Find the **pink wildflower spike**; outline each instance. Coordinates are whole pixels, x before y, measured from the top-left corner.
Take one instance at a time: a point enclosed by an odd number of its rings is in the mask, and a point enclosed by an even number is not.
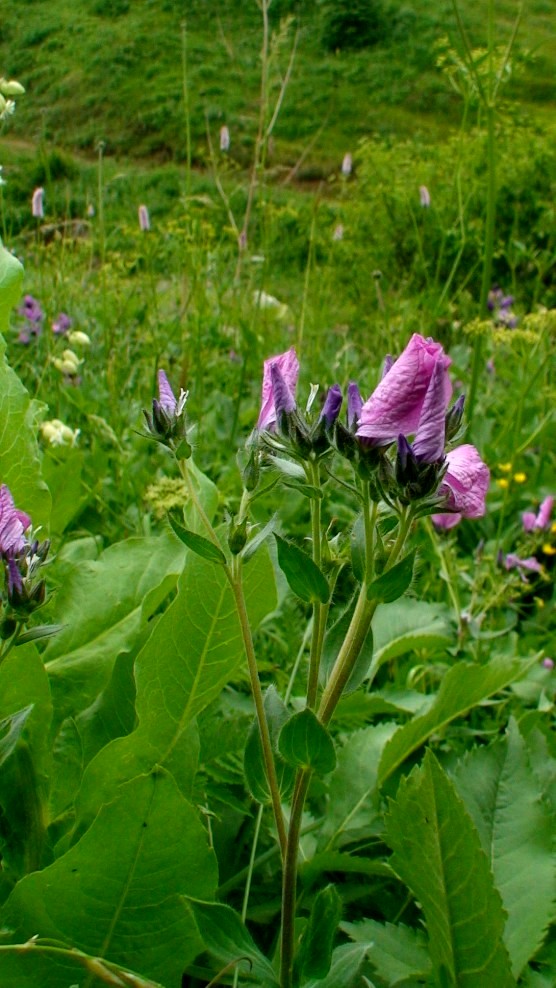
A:
[[[362,406],[357,437],[389,442],[394,441],[401,434],[406,436],[417,431],[427,394],[436,365],[440,363],[442,371],[441,392],[443,396],[445,410],[451,397],[452,389],[447,370],[451,362],[440,344],[431,339],[426,339],[418,334],[414,334],[402,354],[391,366],[371,396]]]
[[[534,512],[528,511],[521,514],[523,530],[528,533],[534,530],[536,526],[537,518]]]
[[[505,570],[516,569],[539,573],[542,572],[542,566],[536,558],[531,556],[525,559],[521,558],[514,553],[510,553],[505,556],[504,562]]]
[[[164,370],[158,370],[159,403],[162,409],[171,416],[175,414],[177,407],[177,401]]]
[[[26,544],[24,533],[30,526],[31,520],[27,514],[16,509],[10,490],[6,485],[0,485],[0,553],[20,552]]]
[[[351,153],[347,152],[344,156],[342,162],[341,171],[343,176],[347,177],[351,174],[353,167],[353,161]]]
[[[32,202],[31,206],[32,210],[32,216],[35,218],[40,219],[44,218],[44,205],[43,201],[44,195],[44,190],[41,186],[34,190],[32,197]]]
[[[275,403],[275,383],[280,386],[279,375],[287,391],[286,398],[291,400],[295,409],[295,392],[299,371],[299,363],[295,349],[291,347],[287,352],[264,360],[261,407],[257,425],[258,431],[272,430],[276,424],[277,414]],[[274,382],[273,379],[273,366],[274,368]]]
[[[431,203],[431,199],[429,191],[427,187],[422,184],[419,188],[420,202],[421,207],[426,208],[430,207]]]
[[[221,152],[227,152],[230,147],[230,133],[228,128],[225,124],[220,128],[219,139],[219,144]]]
[[[549,525],[554,503],[554,496],[547,496],[541,503],[536,519],[535,528],[540,529],[545,529]]]
[[[139,222],[140,230],[144,232],[148,232],[151,228],[149,212],[147,206],[142,203],[138,208],[138,218]]]

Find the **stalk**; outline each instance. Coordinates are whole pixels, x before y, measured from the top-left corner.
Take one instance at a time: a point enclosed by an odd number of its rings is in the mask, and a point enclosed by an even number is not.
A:
[[[325,618],[327,607],[319,602],[314,602],[313,607],[313,614],[308,683],[307,688],[307,706],[312,709],[315,707],[317,698],[319,669],[323,642]],[[322,560],[321,545],[321,501],[318,497],[311,500],[312,555],[314,563],[320,568]],[[320,490],[320,477],[318,463],[310,463],[308,469],[308,476],[309,482]]]

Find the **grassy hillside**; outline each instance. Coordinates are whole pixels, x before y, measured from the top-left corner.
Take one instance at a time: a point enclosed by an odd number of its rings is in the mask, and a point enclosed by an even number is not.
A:
[[[10,128],[10,136],[91,153],[99,140],[105,141],[108,155],[183,161],[185,149],[184,79],[187,91],[194,163],[201,164],[206,154],[208,124],[214,135],[224,121],[232,132],[232,154],[240,165],[247,160],[255,128],[259,94],[261,17],[255,0],[24,0],[4,7],[0,29],[0,64],[5,75],[20,79],[29,92]],[[438,40],[446,35],[457,48],[460,44],[451,0],[406,0],[402,3],[382,0],[374,44],[360,50],[326,50],[325,6],[318,0],[273,0],[270,26],[277,32],[284,16],[296,15],[278,43],[272,79],[275,96],[286,70],[295,34],[298,30],[296,59],[276,131],[273,154],[277,165],[291,166],[305,154],[301,174],[308,178],[328,173],[348,147],[354,149],[359,138],[370,134],[436,137],[459,122],[462,102],[436,64]],[[507,89],[528,114],[538,113],[541,121],[556,99],[551,67],[556,59],[556,42],[551,27],[556,6],[555,0],[528,0],[520,27],[513,76]],[[485,45],[485,0],[462,0],[461,9],[472,46]],[[509,39],[518,4],[511,0],[496,3],[497,40],[504,45]],[[184,52],[188,69],[184,77]]]

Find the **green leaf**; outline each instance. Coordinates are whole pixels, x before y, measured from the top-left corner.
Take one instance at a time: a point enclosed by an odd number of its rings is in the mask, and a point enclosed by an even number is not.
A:
[[[0,949],[0,982],[3,988],[56,988],[86,984],[87,988],[105,988],[109,984],[121,986],[127,985],[139,988],[165,988],[158,983],[112,964],[106,965],[96,958],[71,948],[66,953],[34,939],[25,943],[13,945],[3,945]],[[110,980],[120,977],[120,981]]]
[[[364,836],[368,837],[370,823],[377,812],[377,772],[380,756],[386,744],[396,729],[396,724],[381,724],[368,727],[349,736],[346,742],[338,752],[336,769],[328,781],[328,804],[325,818],[319,834],[318,847],[321,851]]]
[[[449,620],[449,611],[444,605],[406,598],[404,600],[378,606],[373,619],[374,648],[373,673],[384,663],[411,651],[426,649],[444,649],[454,642],[454,633]]]
[[[327,580],[319,568],[309,556],[292,543],[288,542],[274,533],[277,545],[278,559],[279,566],[284,573],[292,591],[304,601],[326,604],[330,596],[330,589]]]
[[[510,956],[514,977],[518,977],[528,961],[538,950],[553,916],[555,864],[552,852],[552,830],[550,813],[542,798],[541,788],[531,770],[525,743],[515,722],[511,718],[506,738],[498,740],[488,748],[480,748],[469,753],[457,767],[454,780],[456,787],[476,825],[483,848],[491,862],[494,878],[508,917],[504,932],[504,940]]]
[[[296,964],[301,976],[322,979],[327,975],[331,965],[334,941],[341,915],[342,904],[341,899],[334,885],[331,884],[318,892],[312,904],[311,912],[308,923],[303,935]]]
[[[251,559],[257,550],[264,542],[273,531],[276,523],[276,515],[273,515],[269,522],[247,542],[240,554],[245,564]]]
[[[422,767],[414,769],[410,776],[402,780],[396,800],[391,802],[386,822],[386,839],[394,852],[391,864],[419,901],[424,912],[429,936],[429,948],[437,980],[462,988],[516,988],[507,952],[502,942],[504,915],[500,898],[494,886],[488,860],[481,847],[477,832],[452,784],[432,754],[428,751]]]
[[[392,567],[370,583],[367,589],[367,599],[387,603],[393,602],[403,595],[410,587],[413,577],[416,550],[415,549]]]
[[[31,704],[8,717],[0,719],[0,768],[5,762],[12,755],[21,737],[26,722],[33,709],[33,705]]]
[[[264,705],[274,756],[277,778],[281,796],[287,798],[293,787],[295,774],[291,767],[278,753],[278,740],[281,728],[289,718],[289,711],[278,694],[275,687],[271,685],[265,692]],[[271,803],[271,795],[266,779],[265,766],[257,719],[252,723],[248,736],[244,754],[244,766],[245,780],[254,799],[262,803]]]
[[[11,309],[16,305],[20,298],[24,272],[22,264],[12,253],[5,248],[0,239],[0,333],[4,335],[8,332]]]
[[[183,970],[203,948],[192,913],[182,897],[188,895],[210,899],[214,894],[216,882],[216,861],[194,807],[181,796],[171,776],[160,770],[150,775],[138,777],[122,787],[116,801],[102,807],[92,826],[79,842],[52,865],[21,880],[6,903],[4,920],[18,940],[39,934],[145,974],[171,988],[179,988]]]
[[[211,541],[204,537],[184,527],[169,513],[168,519],[172,529],[181,542],[198,555],[208,561],[222,565],[226,565],[226,558],[222,550]]]
[[[30,642],[51,638],[60,633],[64,626],[60,624],[46,624],[44,625],[37,625],[19,634],[14,642],[15,646],[20,646]]]
[[[336,756],[334,744],[328,731],[320,722],[312,710],[306,708],[301,711],[292,715],[282,728],[278,742],[278,746],[280,753],[285,760],[294,767],[311,768],[319,775],[326,775],[334,769],[336,764]]]
[[[415,930],[403,925],[383,924],[371,919],[366,919],[355,923],[342,923],[341,927],[353,941],[366,945],[370,962],[380,977],[391,988],[412,978],[427,979],[431,972],[431,960],[425,937],[420,930]]]
[[[197,766],[198,744],[194,722],[198,713],[211,703],[244,660],[244,645],[232,592],[223,570],[191,553],[178,582],[178,594],[161,618],[135,661],[137,728],[127,737],[117,739],[100,751],[87,768],[78,800],[78,826],[83,827],[94,817],[102,803],[113,797],[122,782],[159,764],[170,770],[185,793],[189,792]],[[273,569],[267,552],[263,548],[245,571],[244,580],[246,601],[251,626],[254,630],[265,615],[274,609],[276,600]]]
[[[65,625],[59,634],[50,641],[44,653],[52,688],[58,723],[89,706],[107,684],[117,655],[132,649],[149,620],[173,587],[183,566],[184,549],[168,534],[157,538],[132,538],[109,547],[96,560],[79,560],[74,563],[59,561],[52,569],[52,576],[61,583],[51,605],[51,618]]]
[[[303,983],[303,988],[343,988],[362,988],[362,972],[368,969],[367,958],[367,949],[366,945],[352,943],[343,945],[334,949],[331,966],[328,975],[323,979],[312,979]]]
[[[287,488],[290,488],[310,499],[317,500],[321,500],[323,497],[323,491],[319,488],[311,485],[300,483],[294,480],[283,480],[282,485]]]
[[[233,909],[225,905],[198,901],[189,898],[190,906],[206,949],[222,966],[231,962],[246,959],[250,962],[250,969],[253,975],[269,985],[278,985],[278,980],[270,963],[257,947],[239,916]],[[240,971],[244,969],[245,965],[238,963]]]
[[[379,772],[379,785],[382,786],[386,779],[415,751],[425,743],[432,734],[436,733],[457,717],[463,716],[466,712],[520,677],[535,660],[526,663],[522,660],[497,657],[484,666],[461,662],[451,668],[445,675],[434,703],[428,710],[398,729],[385,748],[380,761]]]
[[[89,496],[82,481],[82,474],[85,458],[84,452],[78,448],[67,448],[55,451],[49,448],[44,453],[42,463],[43,477],[49,488],[52,499],[52,508],[50,522],[50,533],[54,536],[61,537],[71,523],[80,513],[87,503]]]
[[[327,873],[358,874],[370,877],[377,877],[385,878],[391,881],[396,881],[397,877],[388,863],[382,860],[369,858],[347,853],[332,851],[327,851],[322,853],[318,853],[309,859],[301,862],[299,866],[299,877],[304,889],[308,889],[323,875]]]

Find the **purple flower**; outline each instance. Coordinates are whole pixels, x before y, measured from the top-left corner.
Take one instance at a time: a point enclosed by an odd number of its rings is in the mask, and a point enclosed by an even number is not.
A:
[[[32,295],[27,294],[18,310],[19,315],[23,316],[29,323],[36,324],[42,323],[44,319],[44,313],[37,299],[35,299]]]
[[[327,428],[332,426],[338,417],[343,399],[341,390],[339,385],[335,384],[329,389],[323,406],[320,418],[324,421]]]
[[[32,211],[32,216],[35,218],[40,219],[44,218],[44,206],[43,202],[44,194],[44,190],[42,187],[38,187],[33,192],[31,205]]]
[[[554,669],[555,664],[553,659],[549,657],[545,657],[542,662],[542,666],[546,669],[550,670]]]
[[[299,363],[295,349],[291,347],[287,352],[270,358],[264,361],[261,407],[257,425],[258,431],[273,430],[277,420],[278,413],[282,411],[288,412],[295,410],[295,392],[299,371]]]
[[[150,220],[149,212],[147,206],[141,203],[138,208],[138,217],[140,229],[141,231],[145,232],[149,231],[151,227]]]
[[[446,424],[445,369],[441,362],[436,362],[425,397],[417,430],[413,444],[413,452],[418,461],[426,463],[435,463],[440,461],[444,454]]]
[[[439,496],[445,498],[445,507],[450,511],[452,520],[448,522],[450,515],[443,513],[431,516],[433,521],[438,527],[451,528],[463,518],[480,518],[486,513],[485,500],[490,481],[490,473],[475,447],[469,444],[464,444],[447,453],[446,458],[447,470],[439,489]]]
[[[68,332],[72,325],[72,320],[66,313],[60,313],[52,324],[52,330],[55,335],[64,335]]]
[[[430,207],[431,203],[431,199],[429,191],[427,187],[422,184],[419,188],[420,203],[421,207],[426,208]]]
[[[6,485],[0,485],[0,554],[12,554],[22,551],[26,544],[24,534],[31,524],[31,519],[27,514],[16,509],[10,490]]]
[[[178,403],[164,370],[158,370],[158,382],[159,398],[158,405],[170,416],[175,415]]]
[[[515,553],[510,553],[505,556],[504,563],[506,570],[517,569],[538,573],[542,572],[542,567],[538,560],[534,557],[529,557],[525,559],[521,558]]]
[[[524,531],[529,532],[546,529],[549,526],[554,502],[554,497],[549,495],[542,501],[537,515],[533,512],[529,511],[522,513],[522,523]]]
[[[144,414],[150,434],[164,445],[171,445],[182,442],[183,452],[191,455],[190,448],[186,442],[186,425],[184,411],[188,395],[182,388],[178,399],[175,395],[164,371],[158,370],[158,387],[159,397],[152,400],[152,415],[144,410]]]
[[[348,428],[351,432],[355,432],[360,418],[363,405],[363,401],[357,384],[351,381],[348,386],[348,398],[347,421]]]
[[[440,394],[443,400],[443,417],[452,392],[448,371],[451,361],[444,352],[442,346],[431,339],[425,339],[418,334],[414,334],[402,354],[391,366],[371,396],[362,407],[357,434],[360,438],[372,439],[382,444],[396,440],[400,434],[406,435],[417,432],[430,388],[432,392],[427,401],[427,414],[437,414]],[[434,373],[438,364],[441,370]]]

